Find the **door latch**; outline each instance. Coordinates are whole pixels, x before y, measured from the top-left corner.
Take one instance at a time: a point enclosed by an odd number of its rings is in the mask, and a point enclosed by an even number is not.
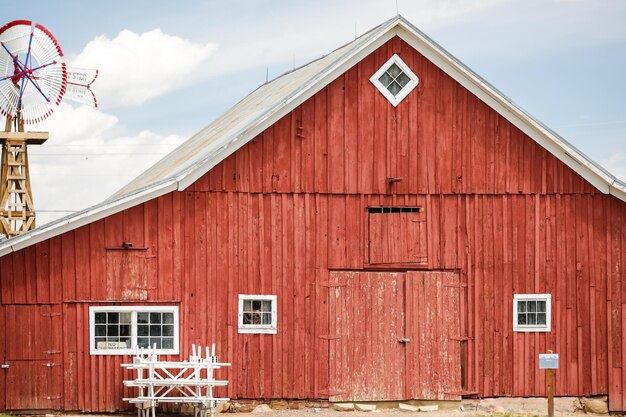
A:
[[[398,342],[401,343],[405,344],[410,342],[411,340],[411,339],[404,337],[400,339],[399,338]]]

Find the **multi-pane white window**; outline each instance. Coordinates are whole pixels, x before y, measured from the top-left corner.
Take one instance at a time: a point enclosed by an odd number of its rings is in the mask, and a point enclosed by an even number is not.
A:
[[[257,295],[239,294],[238,325],[239,333],[277,334],[277,299],[276,295]]]
[[[391,102],[393,106],[396,106],[418,85],[419,79],[396,53],[369,79],[383,95]]]
[[[551,294],[515,294],[513,302],[513,327],[514,331],[523,332],[547,332],[551,331]]]
[[[179,335],[178,306],[93,306],[89,308],[90,322],[90,353],[112,355],[131,354],[135,352],[136,347],[156,347],[160,354],[177,354],[179,349]]]

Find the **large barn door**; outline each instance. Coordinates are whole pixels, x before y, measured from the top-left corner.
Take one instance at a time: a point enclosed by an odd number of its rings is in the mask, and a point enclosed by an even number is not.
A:
[[[406,281],[406,334],[410,342],[406,344],[406,398],[441,400],[460,399],[461,388],[460,317],[461,293],[458,274],[453,272],[416,272],[407,272]]]
[[[3,370],[6,372],[6,410],[57,410],[61,408],[61,391],[63,386],[62,373],[61,334],[61,305],[6,305],[5,310],[5,337],[6,355],[4,364],[9,367]]]
[[[403,398],[404,358],[404,346],[397,341],[404,336],[404,273],[345,272],[331,272],[331,278],[329,295],[330,339],[330,350],[329,355],[330,377],[329,396],[331,401],[351,400],[356,401],[396,400]]]
[[[404,273],[331,271],[329,302],[330,334],[322,336],[328,338],[330,343],[329,368],[330,372],[329,397],[331,401],[367,401],[417,399],[459,399],[461,390],[460,325],[460,291],[458,274],[450,272],[410,272]]]

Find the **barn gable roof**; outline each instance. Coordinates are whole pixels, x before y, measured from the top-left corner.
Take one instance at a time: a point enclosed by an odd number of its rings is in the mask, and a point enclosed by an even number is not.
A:
[[[343,73],[393,37],[398,36],[505,118],[605,194],[611,194],[626,202],[626,184],[611,174],[546,126],[517,106],[508,98],[455,58],[404,18],[398,15],[327,55],[320,58],[264,84],[105,201],[97,205],[45,225],[22,235],[0,243],[0,256],[15,251],[142,203],[175,190],[184,190],[212,168],[330,83]]]

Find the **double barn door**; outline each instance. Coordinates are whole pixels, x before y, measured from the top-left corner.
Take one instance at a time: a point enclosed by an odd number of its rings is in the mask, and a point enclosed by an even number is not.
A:
[[[458,274],[451,272],[408,272],[404,273],[335,271],[331,273],[331,286],[329,294],[330,333],[335,336],[330,341],[330,401],[367,401],[417,399],[458,399],[461,391],[460,311],[461,297]]]

